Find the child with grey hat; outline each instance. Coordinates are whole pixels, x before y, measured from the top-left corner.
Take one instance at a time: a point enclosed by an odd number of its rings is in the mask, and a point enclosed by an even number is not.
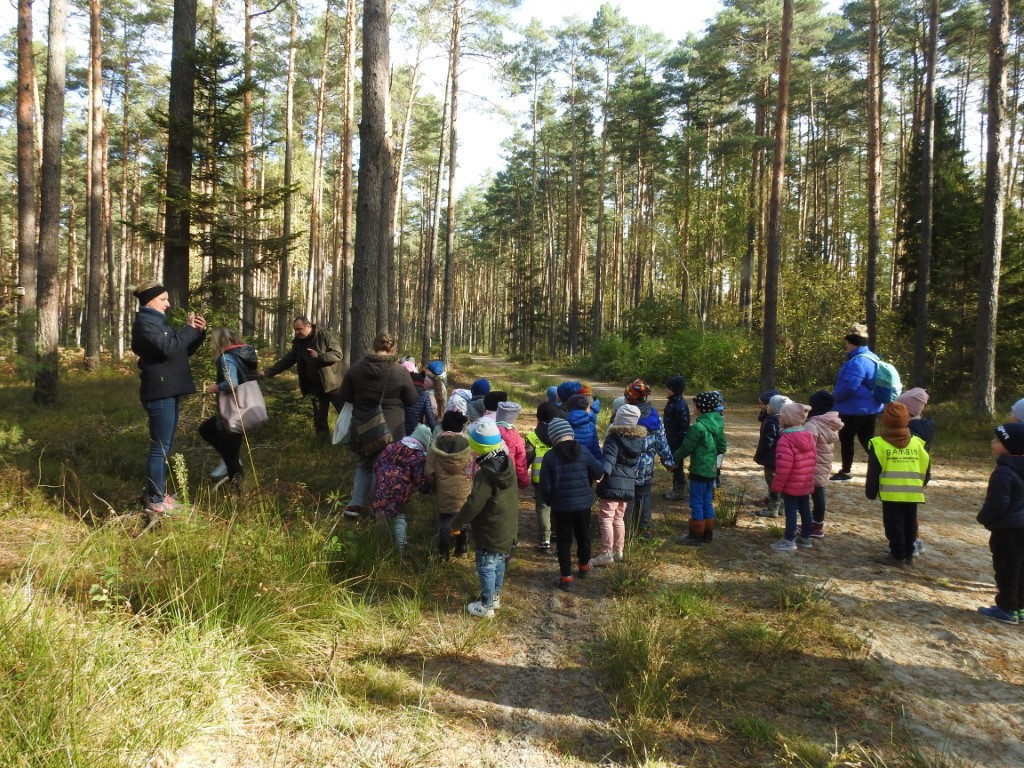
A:
[[[596,485],[599,504],[598,518],[600,530],[602,551],[590,561],[592,566],[606,566],[623,560],[625,536],[625,511],[635,495],[637,467],[647,433],[646,428],[638,426],[640,411],[636,405],[625,404],[616,410],[613,422],[606,433],[603,449],[603,466],[604,478]]]

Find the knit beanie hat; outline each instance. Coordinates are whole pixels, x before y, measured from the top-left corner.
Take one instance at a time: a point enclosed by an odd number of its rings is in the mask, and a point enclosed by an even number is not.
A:
[[[502,439],[495,420],[490,419],[480,419],[473,423],[469,432],[469,446],[477,455],[486,455],[502,446]]]
[[[768,404],[769,408],[772,413],[779,414],[782,408],[788,403],[793,401],[785,395],[777,394],[770,399]]]
[[[819,390],[810,396],[809,403],[811,410],[809,416],[815,416],[824,414],[834,409],[834,397],[828,390]]]
[[[399,359],[399,364],[406,369],[410,373],[417,373],[417,366],[415,360],[412,356],[407,356]]]
[[[564,440],[570,439],[574,439],[575,435],[571,426],[566,420],[559,418],[555,418],[548,423],[548,435],[551,445],[553,445]]]
[[[995,434],[1010,455],[1019,456],[1024,454],[1024,424],[1021,423],[1011,422],[995,428]]]
[[[1015,403],[1011,408],[1012,415],[1016,417],[1019,422],[1024,422],[1024,397]]]
[[[855,346],[867,346],[869,342],[868,329],[866,325],[859,323],[853,323],[844,339]]]
[[[446,403],[445,407],[446,411],[457,411],[465,415],[467,411],[467,406],[468,402],[472,397],[470,390],[462,389],[455,389],[451,394]]]
[[[585,411],[591,406],[591,400],[587,395],[579,394],[573,394],[565,404],[567,411]]]
[[[521,405],[515,402],[507,401],[503,401],[498,404],[496,412],[496,421],[509,424],[513,424],[521,411]]]
[[[558,402],[557,387],[554,385],[548,387],[546,391],[546,395],[548,402],[553,403]]]
[[[471,389],[472,397],[482,397],[489,393],[491,388],[490,383],[487,379],[482,378],[472,382]]]
[[[909,444],[911,435],[907,425],[910,417],[906,405],[897,401],[887,404],[882,412],[883,429],[880,433],[881,438],[897,448],[904,448]]]
[[[547,423],[556,418],[560,417],[562,410],[553,402],[547,401],[539,404],[537,411],[537,420],[541,423]]]
[[[682,375],[676,375],[669,378],[666,382],[666,388],[675,395],[682,395],[685,390],[686,380]]]
[[[452,432],[462,432],[468,421],[466,415],[457,410],[449,410],[444,413],[441,422],[441,427],[443,431]]]
[[[142,290],[136,290],[133,293],[138,300],[141,307],[146,305],[151,301],[166,291],[166,288],[161,284],[157,283]]]
[[[435,376],[438,377],[445,375],[445,370],[443,362],[440,360],[434,360],[427,363],[426,369]]]
[[[712,392],[705,391],[696,395],[693,400],[695,406],[703,413],[711,413],[716,409],[718,400]]]
[[[574,395],[580,392],[583,387],[581,383],[577,381],[566,381],[558,385],[556,391],[559,402],[565,403]]]
[[[782,406],[779,415],[779,424],[784,428],[799,426],[804,424],[811,406],[790,402]]]
[[[718,412],[724,412],[725,408],[724,398],[721,392],[717,390],[712,390],[711,394],[714,398],[715,403],[714,410]]]
[[[612,402],[612,413],[613,417],[617,410],[623,406],[626,402],[626,398],[624,396],[620,396],[615,398]]]
[[[640,411],[637,406],[630,404],[623,404],[615,413],[612,426],[632,427],[637,425],[640,415]]]
[[[911,419],[920,417],[929,400],[929,396],[926,390],[920,387],[916,387],[909,389],[898,397],[896,401],[902,403],[906,406]]]
[[[430,446],[432,439],[432,433],[430,428],[424,424],[419,424],[413,431],[410,437],[420,443],[423,447],[425,449]]]
[[[773,388],[762,393],[759,397],[759,402],[764,405],[768,405],[772,397],[780,394],[778,390]]]
[[[634,404],[645,402],[650,394],[650,388],[643,380],[638,378],[629,384],[624,391],[626,402]]]
[[[490,391],[484,395],[483,401],[485,410],[493,412],[497,410],[499,404],[504,401],[508,401],[508,396],[507,392],[501,391]]]

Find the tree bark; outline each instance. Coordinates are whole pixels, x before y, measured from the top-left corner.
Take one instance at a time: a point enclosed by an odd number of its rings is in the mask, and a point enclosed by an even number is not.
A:
[[[103,246],[104,242],[103,189],[103,138],[102,53],[99,0],[90,0],[90,46],[89,87],[88,92],[90,137],[88,200],[87,214],[89,235],[87,251],[88,269],[88,282],[86,291],[85,340],[85,360],[87,368],[93,370],[98,369],[100,362],[102,307],[102,290],[104,274]],[[49,82],[46,93],[49,99]]]
[[[356,0],[348,0],[346,10],[344,98],[345,102],[342,137],[342,167],[341,171],[342,189],[342,261],[343,283],[340,303],[342,308],[343,326],[343,359],[348,364],[352,359],[352,328],[350,306],[352,300],[353,238],[353,153],[355,78],[354,68],[356,44]]]
[[[882,153],[881,130],[882,85],[881,80],[880,21],[879,0],[869,0],[868,75],[867,111],[868,131],[867,161],[868,201],[868,232],[865,295],[865,311],[869,337],[877,346],[877,285],[881,238]]]
[[[451,356],[452,348],[451,336],[453,323],[455,263],[456,259],[455,245],[456,239],[456,203],[455,182],[457,165],[459,69],[461,42],[462,0],[454,0],[453,5],[450,74],[451,89],[450,104],[448,190],[446,247],[445,254],[444,289],[442,308],[442,340],[441,359],[447,363]]]
[[[298,20],[297,5],[292,5],[290,24],[286,92],[284,179],[286,189],[283,205],[283,238],[284,242],[279,267],[278,300],[276,316],[277,327],[276,341],[278,354],[282,356],[287,348],[289,335],[290,285],[290,250],[294,191],[293,186],[294,126],[294,90]]]
[[[19,317],[17,347],[19,353],[28,356],[35,352],[37,296],[37,251],[36,186],[37,162],[35,142],[35,124],[36,110],[31,0],[18,0],[17,75],[17,158],[18,180],[18,257]]]

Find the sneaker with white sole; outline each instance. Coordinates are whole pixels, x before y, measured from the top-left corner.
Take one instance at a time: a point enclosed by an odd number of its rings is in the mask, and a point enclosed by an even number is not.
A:
[[[830,476],[828,480],[835,482],[849,482],[853,480],[852,474],[848,472],[840,471]]]
[[[925,552],[926,550],[924,542],[920,539],[916,539],[913,546],[913,556],[919,556]]]
[[[1019,623],[1017,613],[1012,613],[1005,611],[997,606],[991,606],[989,607],[979,607],[977,612],[987,617],[1003,623],[1015,625]]]
[[[494,611],[493,607],[485,607],[479,600],[468,604],[466,609],[472,616],[480,618],[492,618],[494,615]]]
[[[228,476],[228,469],[224,460],[222,459],[216,467],[208,474],[211,479],[217,479]]]
[[[360,519],[362,511],[362,507],[357,505],[350,505],[345,508],[343,514],[345,518],[352,519]]]
[[[791,541],[783,538],[770,545],[770,549],[781,552],[795,552],[797,549],[797,545],[795,541]]]
[[[603,552],[591,559],[590,564],[592,566],[601,567],[610,565],[615,562],[614,555],[610,552]]]
[[[624,551],[616,551],[613,556],[616,563],[620,563],[624,562]]]
[[[795,540],[795,542],[799,547],[804,548],[812,548],[813,544],[811,537],[806,537],[798,535]]]

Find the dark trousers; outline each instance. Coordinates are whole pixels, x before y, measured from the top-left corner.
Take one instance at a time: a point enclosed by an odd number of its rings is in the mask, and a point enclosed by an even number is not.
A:
[[[1008,612],[1018,611],[1024,608],[1024,528],[991,531],[989,545],[992,555],[997,591],[995,602],[998,607]]]
[[[816,485],[811,495],[812,507],[812,518],[814,523],[823,523],[825,518],[826,508],[826,488]]]
[[[218,426],[218,418],[213,416],[201,423],[198,428],[199,435],[210,445],[214,448],[223,459],[228,471],[228,477],[234,477],[242,473],[242,467],[240,457],[243,435],[226,432]]]
[[[552,512],[553,524],[557,537],[557,552],[561,577],[568,577],[572,575],[572,543],[575,536],[577,547],[578,564],[582,566],[590,562],[591,556],[591,509],[562,512]]]
[[[917,531],[917,503],[904,502],[882,501],[884,530],[892,556],[900,560],[911,560],[914,552],[914,543]]]
[[[323,392],[314,394],[312,399],[313,421],[314,430],[318,433],[328,433],[328,423],[329,409],[332,404],[339,415],[344,402],[341,396],[340,387],[329,392]]]
[[[840,414],[844,425],[839,433],[839,437],[842,467],[841,472],[851,474],[855,448],[855,440],[860,442],[866,453],[868,449],[868,441],[874,436],[877,414],[858,415]]]

